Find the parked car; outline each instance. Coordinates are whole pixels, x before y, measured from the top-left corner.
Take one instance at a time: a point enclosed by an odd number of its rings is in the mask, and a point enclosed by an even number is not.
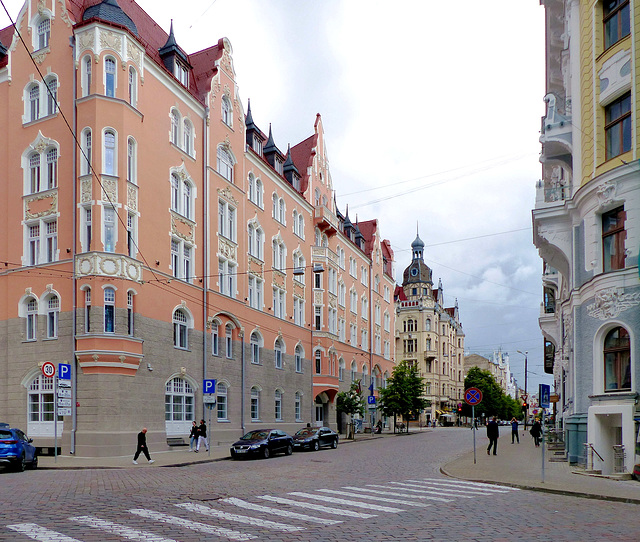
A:
[[[33,469],[37,469],[38,460],[36,447],[32,445],[33,440],[27,437],[20,429],[12,428],[7,424],[0,424],[0,466],[7,466],[17,471],[21,472],[25,470],[27,463]]]
[[[233,459],[250,456],[257,456],[266,459],[277,453],[281,452],[290,455],[293,453],[293,441],[292,437],[283,431],[275,429],[262,429],[248,432],[231,446],[230,452]]]
[[[327,427],[314,428],[306,427],[296,432],[293,437],[294,450],[301,450],[306,449],[316,451],[321,447],[328,447],[337,448],[339,437],[338,433]]]

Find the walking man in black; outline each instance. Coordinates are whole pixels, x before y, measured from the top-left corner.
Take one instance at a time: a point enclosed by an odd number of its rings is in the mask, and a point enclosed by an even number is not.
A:
[[[150,464],[154,463],[155,461],[151,459],[148,449],[146,439],[147,428],[143,428],[141,432],[138,435],[138,440],[136,452],[133,459],[133,464],[138,464],[137,460],[141,452],[144,454]]]
[[[497,443],[499,436],[499,427],[496,420],[495,415],[487,425],[487,436],[489,439],[489,445],[487,449],[487,454],[488,456],[493,445],[493,455],[497,455]]]

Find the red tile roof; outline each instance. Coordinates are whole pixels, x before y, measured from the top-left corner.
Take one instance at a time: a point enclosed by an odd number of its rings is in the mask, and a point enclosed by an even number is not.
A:
[[[396,299],[400,301],[405,301],[408,299],[407,298],[403,289],[401,285],[396,285],[394,293],[394,299]]]
[[[290,148],[292,159],[301,176],[301,191],[304,195],[308,187],[309,183],[309,177],[308,172],[313,163],[313,157],[316,152],[312,150],[317,146],[318,135],[314,134],[303,141]]]

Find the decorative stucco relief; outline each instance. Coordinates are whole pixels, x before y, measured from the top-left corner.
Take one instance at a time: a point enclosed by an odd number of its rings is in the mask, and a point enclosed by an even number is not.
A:
[[[76,272],[77,276],[96,275],[114,277],[141,282],[143,275],[142,263],[124,256],[117,256],[112,254],[98,253],[89,253],[76,257]]]
[[[101,49],[109,48],[119,53],[122,49],[122,37],[110,31],[100,30],[99,37],[99,41]]]
[[[95,34],[92,28],[91,30],[83,33],[78,36],[78,42],[79,48],[77,49],[81,52],[87,49],[95,50]]]
[[[590,316],[601,320],[605,320],[616,317],[623,312],[631,308],[640,304],[640,292],[625,294],[622,288],[617,288],[613,287],[596,293],[594,303],[587,306],[587,311]]]
[[[233,196],[232,192],[228,186],[227,186],[223,189],[218,189],[217,191],[219,195],[220,196],[224,198],[236,206],[240,205],[239,204],[238,200],[236,200]]]
[[[193,243],[195,239],[194,224],[190,221],[172,212],[171,215],[171,233],[176,236],[188,242]]]
[[[219,245],[218,252],[225,257],[234,261],[237,261],[237,246],[230,242],[224,239],[219,238]]]
[[[136,186],[129,184],[127,188],[127,207],[132,210],[137,211],[138,207],[138,189]]]
[[[132,41],[128,40],[127,43],[127,57],[132,61],[139,67],[141,66],[142,53],[140,50]]]
[[[58,2],[60,6],[60,17],[63,22],[70,28],[72,25],[72,23],[69,17],[68,11],[66,7],[66,1],[64,0],[58,0]]]
[[[616,182],[613,180],[605,182],[598,188],[596,193],[598,198],[599,205],[600,209],[612,203],[615,197],[617,188]]]
[[[58,201],[58,193],[56,191],[45,194],[30,197],[25,199],[24,206],[24,216],[25,220],[40,218],[48,216],[57,213],[58,209],[57,205]],[[44,205],[34,205],[32,209],[32,204],[36,204],[38,202],[43,202]],[[39,207],[46,207],[39,210],[34,209]],[[49,204],[49,208],[46,208],[47,199]]]
[[[117,181],[116,179],[106,178],[102,177],[102,200],[107,201],[112,204],[116,204],[118,200]]]
[[[81,181],[81,203],[88,203],[92,201],[92,178],[88,178]]]

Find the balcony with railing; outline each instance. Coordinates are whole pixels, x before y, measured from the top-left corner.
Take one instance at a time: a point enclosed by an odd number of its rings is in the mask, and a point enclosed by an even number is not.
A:
[[[319,228],[320,231],[324,233],[329,237],[335,234],[339,229],[339,224],[336,216],[329,208],[324,205],[317,205],[314,209],[314,225]]]

